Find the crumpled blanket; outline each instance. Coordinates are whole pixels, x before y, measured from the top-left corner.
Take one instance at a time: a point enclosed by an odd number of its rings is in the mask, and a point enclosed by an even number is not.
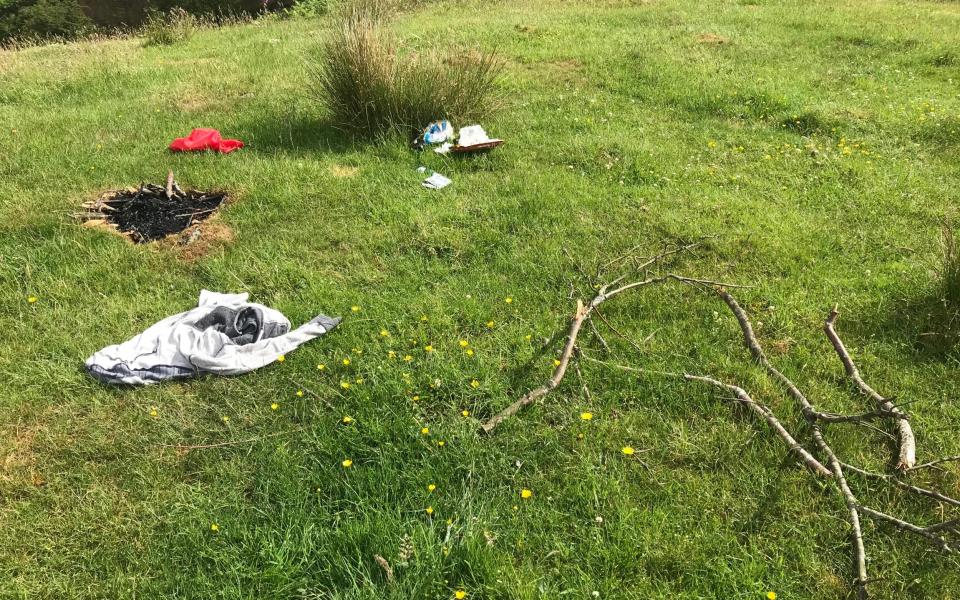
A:
[[[223,139],[219,131],[215,129],[197,128],[192,130],[189,136],[184,138],[177,138],[170,144],[169,149],[173,151],[192,151],[213,150],[226,154],[245,146],[242,141],[233,139]]]
[[[146,385],[167,380],[188,378],[207,373],[219,375],[236,375],[249,372],[271,363],[305,343],[334,329],[342,319],[320,315],[291,331],[289,321],[282,313],[263,305],[248,302],[248,294],[225,294],[202,290],[197,307],[162,320],[126,342],[106,347],[89,357],[84,364],[91,377],[110,384]]]

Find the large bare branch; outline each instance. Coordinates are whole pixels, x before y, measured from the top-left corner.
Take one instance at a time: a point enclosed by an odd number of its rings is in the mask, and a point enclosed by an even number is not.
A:
[[[864,381],[857,367],[836,331],[834,326],[839,314],[838,309],[834,308],[825,321],[824,330],[844,366],[847,375],[863,393],[875,401],[881,410],[897,415],[897,427],[899,439],[899,454],[897,464],[897,468],[904,471],[911,469],[916,463],[916,446],[915,437],[910,423],[905,413],[895,406],[892,401],[882,396]]]

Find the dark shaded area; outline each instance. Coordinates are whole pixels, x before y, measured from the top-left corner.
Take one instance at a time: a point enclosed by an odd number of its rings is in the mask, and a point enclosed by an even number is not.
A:
[[[98,203],[107,221],[116,225],[119,231],[129,234],[134,243],[143,243],[163,238],[171,234],[178,233],[189,227],[210,217],[226,199],[227,195],[222,192],[204,192],[193,190],[183,191],[174,186],[169,197],[166,188],[158,185],[146,184],[137,189],[121,191]]]

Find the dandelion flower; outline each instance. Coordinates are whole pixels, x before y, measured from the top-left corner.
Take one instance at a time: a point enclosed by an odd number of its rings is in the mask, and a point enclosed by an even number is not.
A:
[[[453,524],[453,520],[452,518],[448,518],[446,522],[446,523],[448,526]]]
[[[532,335],[530,334],[528,334],[524,336],[524,340],[527,341],[531,341],[532,337]]]
[[[37,302],[38,298],[35,296],[30,296],[26,299],[29,304],[33,304]]]
[[[470,413],[469,411],[465,409],[461,413],[463,417],[469,417]]]
[[[409,362],[413,360],[413,357],[410,355],[408,354],[404,356],[403,360]]]
[[[298,389],[295,394],[298,397],[303,397],[304,395],[304,394],[303,390],[300,390]]]
[[[420,318],[421,323],[422,322],[427,322],[428,320],[428,316],[424,315]]]
[[[494,327],[495,323],[493,320],[486,322],[486,326],[488,329],[492,329]]]
[[[364,380],[363,378],[358,377],[355,381],[355,383],[359,385],[362,384],[363,384]]]
[[[352,351],[353,352],[358,355],[362,355],[363,351],[362,349],[357,348],[353,348]]]
[[[347,415],[344,415],[341,420],[343,424],[349,424],[353,422],[354,420],[351,416]]]
[[[777,594],[773,591],[768,591],[765,597],[769,600],[776,600],[777,596]]]
[[[472,348],[468,348],[466,351],[466,355],[468,356],[472,356],[474,355],[474,351]]]
[[[390,333],[385,329],[381,329],[380,334],[380,336],[385,337],[389,337],[390,335]]]
[[[342,362],[344,366],[348,366],[352,363],[351,362],[349,358],[344,358],[342,361]]]
[[[424,435],[429,435],[430,432],[429,427],[423,427],[421,430],[421,434]]]
[[[348,468],[352,467],[353,461],[350,459],[344,459],[341,464],[343,468]]]
[[[510,304],[513,302],[513,298],[511,297],[507,297],[503,299],[505,303]]]
[[[225,423],[229,422],[230,418],[229,416],[223,416],[222,419],[224,423]]]
[[[520,495],[522,499],[529,499],[533,496],[533,492],[528,489],[524,489],[520,491]]]
[[[350,382],[344,381],[343,380],[340,384],[340,387],[345,390],[349,389],[351,386]]]
[[[361,309],[359,306],[355,305],[353,306],[351,306],[351,311],[357,313],[355,312],[359,312]]]
[[[429,507],[426,507],[425,511],[427,514],[428,515],[432,515],[434,511],[433,507],[431,506],[427,506]]]
[[[580,414],[580,418],[585,421],[587,421],[592,420],[593,416],[594,415],[590,412],[583,412]]]
[[[519,509],[518,505],[513,505],[511,509],[515,511]]]
[[[279,406],[280,406],[277,402],[273,402],[270,407],[271,409],[275,411],[278,410]]]
[[[219,530],[219,525],[216,523],[211,523],[210,528],[211,531],[214,532],[218,532]]]
[[[434,349],[432,345],[426,345],[424,348],[425,352],[429,353],[433,352]]]
[[[158,415],[158,411],[157,407],[153,406],[155,407],[151,407],[151,409],[149,413],[151,417],[157,417]]]
[[[472,388],[476,389],[477,388],[480,386],[479,380],[473,379],[470,384]]]
[[[411,398],[411,400],[415,402],[420,400],[420,396],[418,395],[413,395]]]
[[[395,359],[396,357],[396,352],[392,350],[388,351],[388,358],[391,359]]]
[[[279,355],[276,360],[281,363],[285,361],[285,355]]]
[[[561,362],[559,359],[553,359],[553,365],[556,367],[560,366]]]
[[[427,487],[428,492],[432,492],[435,491],[436,487],[436,485],[434,484],[429,484]]]
[[[325,364],[321,364],[323,363],[317,365],[317,370],[322,371],[326,369],[326,368]]]
[[[625,455],[630,456],[634,454],[635,450],[630,446],[624,446],[621,451]]]
[[[463,590],[456,590],[454,594],[454,598],[457,600],[462,600],[466,598],[467,597],[467,593]]]
[[[465,348],[469,346],[469,341],[465,340],[459,340],[459,346]]]
[[[437,446],[439,447],[443,447],[445,446],[445,442],[444,440],[440,440],[437,442]]]

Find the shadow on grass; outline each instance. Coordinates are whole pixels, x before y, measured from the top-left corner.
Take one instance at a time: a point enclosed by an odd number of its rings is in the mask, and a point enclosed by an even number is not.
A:
[[[372,143],[335,127],[330,121],[318,116],[301,113],[275,114],[265,113],[262,118],[240,125],[240,130],[245,131],[251,147],[261,152],[300,155],[322,153],[344,153],[359,149]]]
[[[893,304],[885,303],[871,315],[866,315],[855,324],[852,319],[848,324],[850,341],[856,338],[864,339],[873,338],[896,344],[907,344],[913,351],[914,358],[919,362],[953,360],[960,358],[960,312],[950,308],[938,294],[928,293],[916,298],[902,300]]]

